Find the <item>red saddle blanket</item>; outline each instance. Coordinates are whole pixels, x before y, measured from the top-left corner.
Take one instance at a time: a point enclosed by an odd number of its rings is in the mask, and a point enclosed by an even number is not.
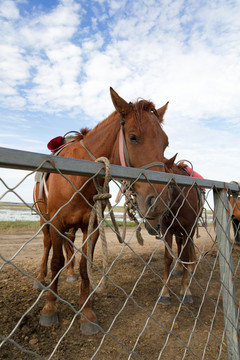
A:
[[[189,175],[197,178],[202,178],[203,180],[203,176],[202,176],[198,173],[188,166],[186,166],[187,172],[188,170]]]
[[[198,172],[194,171],[191,167],[187,166],[186,165],[186,169],[190,176],[198,178],[200,178],[204,179],[203,176],[201,176]],[[203,188],[202,189],[205,193],[206,189]]]
[[[47,147],[51,152],[53,152],[61,148],[64,144],[64,140],[65,138],[61,136],[58,136],[52,139],[48,142]]]
[[[48,144],[47,143],[47,148],[52,152],[54,152],[60,149],[67,144],[73,141],[74,141],[75,137],[73,136],[66,136],[68,137],[62,136],[58,136],[50,140]]]

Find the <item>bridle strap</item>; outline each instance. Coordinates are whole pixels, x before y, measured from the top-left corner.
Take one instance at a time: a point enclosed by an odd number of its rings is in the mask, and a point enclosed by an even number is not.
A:
[[[157,166],[163,166],[164,168],[164,163],[162,162],[152,162],[152,163],[145,165],[144,164],[141,168],[140,166],[140,169],[145,169],[146,170],[150,168],[150,167]]]
[[[124,115],[120,114],[120,127],[121,125],[119,136],[119,150],[120,162],[122,166],[126,166],[131,167],[129,157],[126,144],[124,133],[124,121],[123,116]]]
[[[124,150],[124,146],[123,144],[125,143],[122,129],[120,129],[119,136],[119,154],[121,166],[125,166],[126,167],[127,165],[125,159]]]
[[[121,166],[125,166],[131,167],[127,148],[124,133],[124,121],[123,114],[120,114],[120,124],[121,126],[119,136],[119,154]],[[164,163],[162,162],[154,162],[149,164],[141,166],[140,168],[145,170],[151,168],[149,167],[158,166],[164,166]]]
[[[127,148],[124,133],[124,121],[123,116],[124,115],[120,114],[120,124],[121,126],[119,136],[119,153],[120,161],[121,165],[127,167],[131,167]],[[152,163],[144,165],[141,167],[140,168],[145,170],[150,168],[154,166],[164,166],[164,163],[162,162],[152,162]],[[80,143],[82,146],[87,152],[91,158],[92,158],[95,162],[96,158],[87,148],[84,144],[82,139],[81,138]]]

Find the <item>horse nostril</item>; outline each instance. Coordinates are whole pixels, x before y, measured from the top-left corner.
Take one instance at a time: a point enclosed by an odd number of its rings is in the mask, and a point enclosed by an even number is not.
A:
[[[155,197],[153,196],[149,196],[146,201],[146,203],[148,207],[148,208],[152,207],[155,201]]]

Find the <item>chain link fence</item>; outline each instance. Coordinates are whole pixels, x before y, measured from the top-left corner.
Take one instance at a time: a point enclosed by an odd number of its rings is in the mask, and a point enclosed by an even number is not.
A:
[[[205,187],[205,203],[196,216],[198,226],[193,239],[196,259],[187,263],[179,259],[184,247],[179,252],[177,238],[170,247],[165,238],[167,230],[161,232],[158,236],[149,234],[145,228],[147,220],[138,215],[136,205],[130,202],[132,206],[126,228],[119,226],[117,231],[110,217],[111,210],[124,226],[124,208],[117,203],[110,210],[106,210],[97,227],[103,226],[107,246],[104,248],[100,239],[97,244],[92,262],[92,271],[98,285],[92,289],[90,295],[94,311],[97,314],[100,332],[92,336],[82,335],[80,328],[81,311],[78,306],[80,280],[73,282],[67,282],[69,264],[75,259],[74,272],[78,275],[78,263],[82,253],[82,230],[77,230],[75,240],[63,234],[72,247],[72,255],[61,270],[57,300],[60,324],[44,327],[39,324],[40,313],[44,305],[47,291],[51,282],[50,270],[40,290],[33,288],[39,269],[43,252],[43,238],[40,225],[36,232],[23,232],[16,234],[0,233],[0,307],[1,311],[0,332],[0,358],[5,359],[109,359],[231,359],[238,360],[240,352],[239,348],[240,262],[240,247],[236,244],[229,214],[229,195],[236,197],[239,193],[239,185],[138,169],[120,167],[112,165],[110,169],[110,178],[120,189],[119,180],[144,181],[152,184],[161,183],[172,189],[177,188],[182,192]],[[25,177],[16,179],[16,186],[10,188],[2,177],[0,198],[3,202],[9,193],[14,193],[18,200],[36,214],[37,210],[26,203],[19,193],[21,184],[34,177],[37,171],[58,173],[62,176],[73,175],[82,175],[90,177],[105,177],[104,165],[98,163],[57,157],[1,148],[0,167],[30,170]],[[188,270],[187,289],[182,293],[183,277],[178,275],[179,265]],[[165,278],[165,248],[173,259],[169,276]],[[108,283],[107,289],[97,292],[99,285],[106,278]],[[108,255],[106,268],[102,266],[106,250]],[[166,288],[169,295],[167,302],[162,301],[166,292]],[[191,290],[192,301],[185,301]],[[119,243],[118,231],[124,241]],[[122,193],[119,199],[123,201],[125,194]],[[140,234],[143,242],[139,241]]]

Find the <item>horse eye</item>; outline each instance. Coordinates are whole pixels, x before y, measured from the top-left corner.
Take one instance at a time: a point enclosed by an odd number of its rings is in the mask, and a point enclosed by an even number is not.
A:
[[[131,134],[129,137],[130,141],[133,142],[137,143],[138,141],[138,140],[135,134]]]

